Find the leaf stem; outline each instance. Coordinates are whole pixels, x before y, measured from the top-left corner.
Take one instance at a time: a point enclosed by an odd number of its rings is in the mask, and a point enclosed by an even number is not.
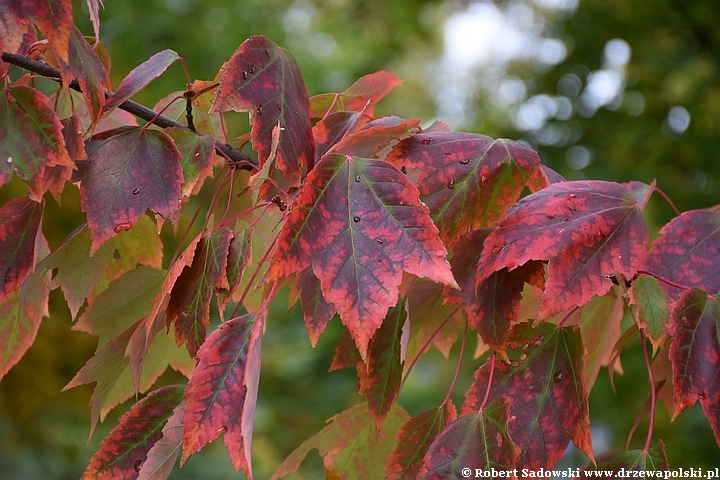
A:
[[[496,360],[496,353],[494,350],[491,357],[491,363],[489,376],[487,385],[485,395],[481,404],[478,410],[479,412],[483,411],[488,401],[492,384],[493,379]]]
[[[261,269],[262,265],[266,262],[269,255],[273,250],[276,243],[278,239],[278,236],[275,237],[266,251],[259,261],[257,266],[250,279],[249,279],[244,291],[233,311],[231,315],[231,319],[235,317],[240,307],[244,302],[251,286],[253,285]]]
[[[649,271],[645,270],[638,270],[636,273],[650,276],[655,278],[660,281],[672,287],[686,291],[693,289],[688,286],[678,284],[659,275]]]
[[[651,397],[650,414],[648,431],[643,451],[646,454],[650,448],[652,438],[654,423],[656,403],[656,395],[655,384],[646,343],[646,337],[643,329],[640,329],[641,342],[645,363],[647,369],[649,382],[651,391]]]
[[[674,211],[678,216],[682,214],[665,192],[661,189],[657,187],[655,187],[654,191],[661,195]]]
[[[450,398],[456,384],[459,374],[462,363],[463,356],[466,343],[468,324],[466,319],[459,353],[456,368],[452,382],[448,390],[448,392],[442,404],[442,405],[446,405]]]

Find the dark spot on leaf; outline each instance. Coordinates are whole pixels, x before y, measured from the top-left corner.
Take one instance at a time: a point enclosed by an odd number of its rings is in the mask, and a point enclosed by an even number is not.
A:
[[[136,195],[140,193],[140,191],[139,187],[135,187],[132,192],[133,195]]]
[[[460,159],[460,163],[464,165],[467,165],[470,161],[469,157],[461,160]]]
[[[555,216],[553,215],[546,215],[547,219],[550,219],[551,220],[555,218]]]
[[[559,370],[557,370],[554,374],[553,379],[554,383],[559,383],[563,378],[563,372]]]
[[[250,74],[254,74],[256,67],[254,64],[252,65],[251,66],[249,72]]]
[[[248,72],[244,70],[242,72],[242,76],[244,80],[247,80],[248,78]]]
[[[455,184],[455,180],[453,179],[451,179],[447,184],[447,188],[450,189],[454,189]]]
[[[383,244],[384,243],[383,240],[379,239],[378,239],[375,241],[379,244]]]
[[[270,57],[270,54],[268,50],[266,49],[264,50],[266,55],[269,57]]]
[[[139,459],[134,464],[134,470],[139,473],[144,463],[144,461]]]
[[[360,222],[360,217],[356,216],[354,216],[353,219],[354,222],[356,223]]]
[[[407,168],[405,166],[401,166],[401,168],[400,169],[403,174],[407,174]]]
[[[280,105],[278,102],[277,107],[277,109],[280,113],[282,110],[281,103]]]
[[[361,180],[361,179],[360,175],[356,175],[355,180],[355,182],[359,183]]]
[[[258,105],[255,110],[255,113],[258,115],[262,115],[263,109],[262,105]]]
[[[119,223],[115,225],[113,229],[115,233],[119,233],[124,230],[125,231],[129,230],[133,225],[133,223],[131,222],[122,222],[124,223]]]
[[[424,145],[428,145],[434,140],[430,137],[426,137],[422,139],[421,142]]]

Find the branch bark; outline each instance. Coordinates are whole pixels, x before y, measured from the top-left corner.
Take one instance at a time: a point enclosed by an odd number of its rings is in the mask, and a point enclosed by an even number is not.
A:
[[[127,100],[117,107],[147,121],[152,121],[156,125],[162,128],[175,127],[193,131],[189,127],[162,115],[143,105],[131,100]],[[33,60],[23,55],[2,52],[3,61],[45,77],[61,81],[61,72],[45,63]],[[257,167],[257,160],[243,153],[229,145],[223,143],[216,139],[215,147],[218,152],[232,161],[238,168],[251,170]],[[79,92],[82,91],[77,81],[73,80],[70,84],[70,88]],[[106,97],[112,94],[106,91]]]

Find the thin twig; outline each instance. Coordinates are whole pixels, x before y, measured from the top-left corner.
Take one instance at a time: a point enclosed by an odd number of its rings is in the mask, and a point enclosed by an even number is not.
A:
[[[127,100],[117,107],[123,110],[149,122],[152,122],[159,127],[164,128],[174,127],[192,131],[189,127],[162,115],[143,105],[131,100]],[[40,75],[54,80],[61,81],[61,72],[45,63],[33,60],[22,55],[3,52],[2,57],[3,61]],[[251,157],[216,139],[215,148],[220,153],[231,160],[242,169],[254,170],[259,162]],[[73,80],[69,85],[71,89],[81,92],[81,88],[77,80]],[[106,98],[110,96],[112,92],[105,92]]]

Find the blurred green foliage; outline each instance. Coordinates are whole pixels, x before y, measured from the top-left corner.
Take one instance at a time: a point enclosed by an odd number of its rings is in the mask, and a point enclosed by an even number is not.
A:
[[[521,79],[524,94],[509,105],[498,107],[492,87],[471,92],[473,119],[461,127],[467,130],[522,139],[539,150],[542,160],[571,179],[587,178],[651,182],[654,178],[682,210],[720,203],[720,11],[715,0],[632,2],[624,0],[580,0],[576,9],[547,9],[552,0],[495,2],[503,13],[522,5],[544,21],[542,35],[562,40],[568,54],[554,67],[517,59],[506,66],[506,75]],[[428,124],[438,116],[437,88],[432,81],[440,76],[445,21],[466,10],[472,1],[430,0],[128,0],[107,2],[101,14],[101,39],[111,53],[113,86],[142,61],[166,47],[177,51],[185,60],[191,79],[211,79],[247,36],[263,34],[292,52],[300,65],[310,94],[343,90],[363,74],[386,69],[407,81],[379,106],[378,113],[421,118]],[[83,333],[70,331],[71,319],[59,291],[52,292],[51,317],[44,321],[34,346],[0,384],[0,479],[77,479],[100,441],[128,405],[117,408],[86,444],[91,386],[59,392],[93,353],[96,340]],[[298,306],[289,311],[278,301],[270,315],[263,348],[263,366],[253,442],[257,478],[267,478],[288,453],[321,428],[327,418],[360,401],[353,369],[327,373],[342,328],[335,318],[314,349],[310,346]],[[617,393],[613,392],[603,370],[591,395],[591,418],[609,447],[621,449],[635,419],[649,395],[640,350],[636,347],[623,357],[626,376],[616,378]],[[672,467],[717,466],[717,447],[702,412],[695,406],[671,424],[664,407],[659,407],[656,435],[667,443]],[[457,344],[449,361],[435,351],[422,360],[405,386],[399,402],[413,415],[434,406],[445,397],[459,348]],[[581,98],[594,73],[602,69],[605,46],[613,39],[622,39],[631,49],[619,97],[603,107],[583,110]],[[219,440],[172,474],[171,478],[237,478]],[[571,104],[571,115],[546,115],[539,129],[520,128],[516,119],[520,108],[542,95]],[[172,91],[184,90],[185,78],[178,63],[134,99],[151,106]],[[51,205],[44,224],[53,246],[84,219]],[[474,334],[469,334],[462,372],[453,398],[458,405],[479,363],[472,355]],[[682,107],[689,116],[689,126],[678,134],[668,122],[672,107]],[[92,32],[84,1],[75,0],[76,23],[86,35]],[[653,199],[649,208],[658,225],[672,216],[666,203]],[[297,478],[312,478],[323,470],[317,456]],[[62,205],[77,210],[77,189],[67,188]],[[647,424],[641,423],[631,447],[644,438]],[[161,378],[161,384],[183,380],[171,371]],[[3,192],[19,187],[11,183]]]

